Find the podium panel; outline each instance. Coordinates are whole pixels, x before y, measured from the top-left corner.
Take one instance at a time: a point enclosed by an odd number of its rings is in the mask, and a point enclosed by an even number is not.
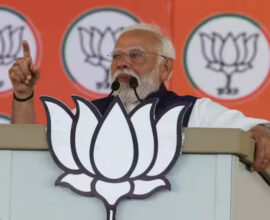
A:
[[[11,187],[10,185],[12,180],[11,179],[11,164],[12,158],[11,160],[12,151],[0,151],[0,220],[9,219],[10,219],[10,199]]]
[[[270,169],[262,172],[265,180],[256,172],[251,173],[239,159],[248,164],[252,163],[254,151],[254,141],[244,132],[238,129],[189,128],[184,130],[184,139],[183,154],[166,176],[171,184],[171,191],[164,190],[156,193],[150,197],[142,200],[126,199],[120,202],[117,208],[116,220],[153,220],[200,220],[240,220],[269,219],[270,195]],[[72,220],[76,219],[85,220],[106,220],[106,210],[102,201],[94,197],[80,196],[67,188],[54,185],[55,181],[63,172],[54,162],[49,152],[46,137],[46,127],[41,125],[0,125],[0,220],[54,220],[59,219]]]
[[[246,210],[246,206],[241,206],[243,200],[236,197],[246,195],[248,198],[248,190],[243,182],[246,178],[256,181],[255,178],[262,178],[254,173],[250,173],[245,169],[244,165],[239,162],[238,157],[231,155],[215,155],[185,154],[180,157],[176,164],[167,176],[171,184],[171,191],[161,191],[146,199],[142,200],[124,200],[118,205],[117,216],[117,220],[133,220],[137,219],[146,220],[152,219],[159,220],[183,220],[195,220],[199,219],[216,220],[239,220],[243,210],[247,214],[250,210]],[[55,179],[63,172],[56,166],[48,151],[16,151],[4,150],[0,152],[0,220],[27,220],[31,219],[48,220],[62,219],[71,220],[77,219],[84,220],[94,219],[97,220],[102,220],[106,219],[106,213],[105,208],[102,202],[96,198],[92,197],[84,197],[79,195],[64,187],[54,186]],[[250,198],[256,201],[256,196],[263,200],[266,207],[270,206],[270,192],[266,183],[262,180],[259,180],[265,189],[260,188],[264,193],[263,199],[260,193]],[[245,220],[252,220],[255,218],[247,215]],[[261,207],[264,211],[261,215],[265,215],[265,209]],[[252,201],[245,202],[252,205]],[[243,192],[237,193],[238,189]]]

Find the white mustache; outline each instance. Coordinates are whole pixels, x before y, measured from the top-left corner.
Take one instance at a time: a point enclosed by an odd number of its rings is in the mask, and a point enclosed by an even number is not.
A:
[[[122,74],[131,75],[129,76],[135,77],[140,83],[140,79],[139,77],[134,71],[125,69],[123,70],[117,70],[112,77],[112,82],[113,82]]]

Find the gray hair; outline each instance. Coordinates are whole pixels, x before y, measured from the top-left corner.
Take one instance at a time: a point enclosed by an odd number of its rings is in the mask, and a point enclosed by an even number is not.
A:
[[[125,33],[130,31],[137,30],[143,30],[152,32],[157,35],[160,40],[161,44],[160,43],[159,51],[160,55],[161,55],[167,58],[175,59],[176,57],[175,53],[175,49],[171,40],[165,35],[164,35],[159,26],[152,24],[141,23],[137,23],[137,24],[132,25],[125,28],[121,34],[120,36]],[[165,81],[169,80],[172,74],[172,71],[171,71]],[[162,62],[160,58],[158,62]]]
[[[152,24],[141,23],[137,23],[137,24],[132,25],[125,28],[121,34],[121,35],[127,32],[134,30],[144,30],[152,32],[156,34],[160,40],[161,41],[160,50],[161,55],[166,56],[164,57],[175,59],[176,55],[175,54],[175,49],[172,42],[168,37],[163,34],[160,27],[156,25]]]

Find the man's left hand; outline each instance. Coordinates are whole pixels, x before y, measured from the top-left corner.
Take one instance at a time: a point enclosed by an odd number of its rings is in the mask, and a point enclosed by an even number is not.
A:
[[[255,160],[253,164],[252,165],[251,169],[257,171],[261,171],[269,167],[270,167],[270,124],[261,124],[252,128],[249,132],[250,136],[254,139],[255,139],[256,143]]]

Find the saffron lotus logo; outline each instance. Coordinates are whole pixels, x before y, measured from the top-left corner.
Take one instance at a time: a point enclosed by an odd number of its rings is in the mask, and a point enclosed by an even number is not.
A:
[[[6,93],[11,91],[12,86],[8,76],[8,70],[18,57],[22,56],[22,51],[21,47],[23,38],[28,41],[30,45],[34,62],[37,64],[39,60],[38,56],[39,52],[40,42],[37,36],[37,31],[36,33],[35,28],[29,20],[23,15],[17,11],[13,9],[6,7],[0,7],[0,73],[1,71],[0,78],[0,95],[6,94]]]
[[[110,63],[109,56],[112,52],[116,41],[124,27],[131,25],[138,22],[138,19],[130,13],[126,11],[114,8],[99,8],[87,12],[78,17],[70,26],[65,34],[62,45],[62,61],[65,71],[75,87],[86,94],[91,97],[101,97],[110,92]]]
[[[95,105],[89,101],[77,96],[73,96],[77,111],[74,116],[69,108],[59,101],[50,97],[41,97],[47,113],[48,125],[48,142],[51,153],[55,161],[64,172],[56,181],[56,185],[60,185],[65,186],[77,193],[88,196],[94,196],[102,200],[106,208],[107,214],[107,220],[116,220],[116,208],[120,201],[126,198],[139,199],[145,198],[162,189],[170,189],[170,184],[165,175],[173,166],[180,155],[181,149],[181,133],[183,118],[188,106],[175,106],[167,111],[158,120],[154,116],[157,99],[147,101],[140,105],[128,115],[120,99],[116,97],[102,117]]]
[[[102,81],[96,82],[96,88],[99,90],[103,88],[107,89],[110,88],[110,60],[108,55],[111,53],[111,45],[115,44],[116,40],[123,29],[123,27],[118,28],[114,31],[108,26],[103,32],[96,27],[91,26],[89,29],[83,27],[79,27],[78,29],[80,37],[80,44],[82,52],[85,54],[85,62],[86,62],[93,66],[103,68],[105,77]]]
[[[208,19],[198,26],[189,38],[185,48],[184,59],[185,68],[188,78],[196,90],[205,95],[223,100],[240,100],[245,99],[258,91],[264,84],[269,77],[269,44],[268,39],[265,33],[257,23],[249,18],[240,15],[232,14],[222,14]]]

